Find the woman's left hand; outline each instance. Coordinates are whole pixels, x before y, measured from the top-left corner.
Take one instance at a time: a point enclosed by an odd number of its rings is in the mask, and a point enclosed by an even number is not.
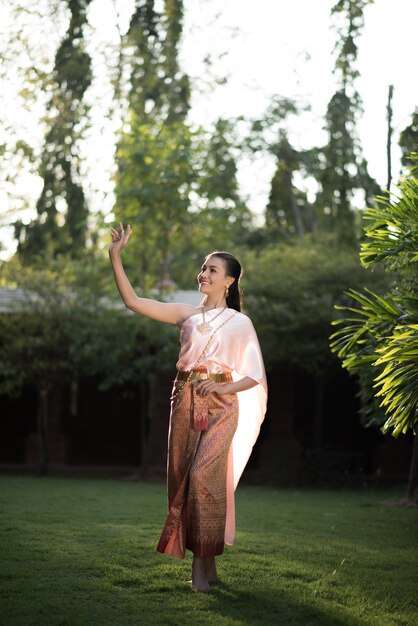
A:
[[[227,383],[221,384],[223,383],[217,383],[213,380],[209,379],[195,383],[196,387],[196,390],[199,395],[205,396],[209,393],[215,393],[219,395],[224,395],[228,393],[227,389],[228,385]]]

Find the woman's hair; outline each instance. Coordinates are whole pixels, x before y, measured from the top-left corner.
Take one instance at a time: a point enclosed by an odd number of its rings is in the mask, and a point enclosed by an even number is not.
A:
[[[226,267],[226,275],[234,278],[235,279],[229,288],[229,296],[226,298],[227,306],[240,312],[242,307],[242,297],[239,284],[240,278],[242,274],[242,268],[240,263],[236,257],[225,251],[214,251],[205,257],[205,262],[209,258],[215,256],[224,260]]]

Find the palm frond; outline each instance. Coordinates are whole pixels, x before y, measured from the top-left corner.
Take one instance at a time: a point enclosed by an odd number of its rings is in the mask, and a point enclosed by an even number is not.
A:
[[[402,179],[398,187],[399,195],[392,194],[389,198],[385,196],[377,198],[377,206],[367,209],[364,213],[364,221],[371,223],[365,227],[366,241],[362,243],[360,255],[360,259],[365,267],[372,267],[381,262],[390,270],[396,270],[418,260],[418,178],[412,174]]]
[[[381,346],[377,350],[379,357],[374,365],[385,366],[383,370],[375,379],[376,397],[381,398],[381,406],[385,409],[388,419],[384,427],[385,432],[392,429],[394,435],[406,432],[409,428],[414,428],[418,420],[418,323],[405,326],[396,327],[392,336]]]

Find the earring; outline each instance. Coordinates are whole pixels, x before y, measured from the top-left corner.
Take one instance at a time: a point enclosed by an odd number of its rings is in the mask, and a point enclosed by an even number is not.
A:
[[[225,297],[228,298],[229,296],[229,289],[227,285],[225,293]]]

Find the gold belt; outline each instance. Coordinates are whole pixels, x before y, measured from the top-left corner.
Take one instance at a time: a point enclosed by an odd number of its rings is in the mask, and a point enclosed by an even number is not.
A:
[[[193,382],[199,380],[205,380],[210,379],[220,383],[232,382],[232,377],[231,373],[227,372],[217,373],[210,373],[204,370],[192,370],[190,371],[178,371],[177,374],[176,379],[180,381],[186,380],[189,382]]]

